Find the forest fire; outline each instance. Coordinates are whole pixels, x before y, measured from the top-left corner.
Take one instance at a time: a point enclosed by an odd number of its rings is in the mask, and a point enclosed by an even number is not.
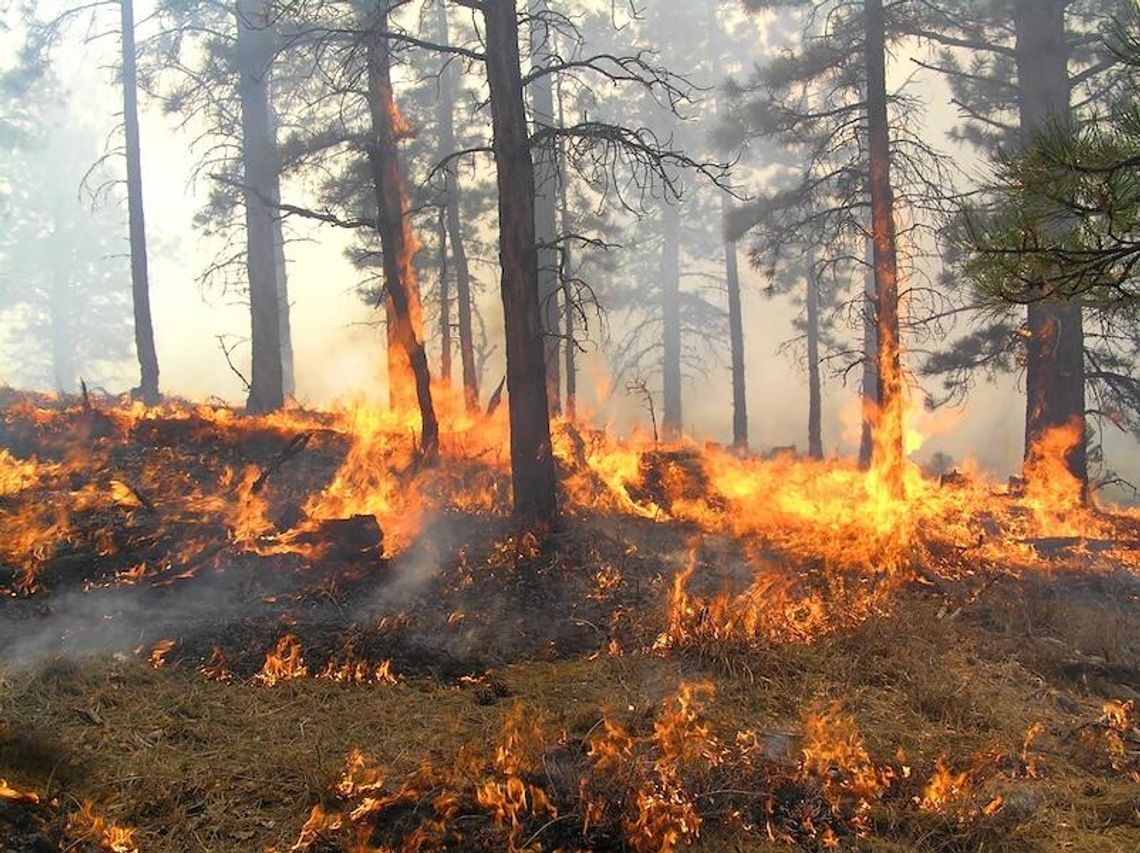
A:
[[[193,535],[171,556],[190,563],[219,545],[264,556],[292,554],[316,560],[326,555],[321,524],[371,516],[383,533],[384,553],[388,558],[410,546],[434,512],[505,513],[506,427],[500,418],[482,420],[465,412],[444,419],[444,464],[424,465],[412,440],[416,416],[356,407],[327,414],[296,412],[238,423],[224,411],[199,407],[167,410],[110,409],[97,415],[107,432],[86,455],[72,452],[60,462],[5,458],[5,561],[19,569],[12,588],[31,593],[63,544],[83,541],[102,558],[121,558],[112,527],[97,525],[100,518],[126,513],[200,528],[204,537],[215,524],[226,532],[214,546]],[[729,533],[754,551],[757,568],[766,561],[762,551],[799,561],[821,560],[825,570],[856,570],[872,575],[912,572],[919,565],[954,574],[967,566],[962,557],[1028,567],[1046,565],[1040,551],[1050,546],[1092,549],[1132,566],[1139,560],[1132,534],[1140,519],[1132,510],[1100,510],[1082,499],[1080,485],[1067,474],[1062,460],[1076,439],[1072,426],[1049,432],[1032,453],[1023,479],[1008,487],[957,472],[939,482],[907,464],[903,497],[883,491],[877,469],[863,472],[843,461],[815,461],[786,455],[770,459],[743,457],[718,447],[621,440],[604,431],[559,421],[555,451],[565,471],[566,510],[572,514],[617,512],[655,521],[688,523],[707,534]],[[189,479],[174,447],[156,448],[137,470],[117,478],[110,457],[116,441],[152,442],[149,430],[216,430],[233,438],[277,436],[282,448],[261,464],[223,465],[200,483]],[[349,443],[332,481],[303,495],[292,508],[270,507],[276,475],[319,434]],[[29,413],[52,454],[89,426],[89,415],[73,409],[39,408],[14,416],[22,422]],[[132,582],[149,571],[140,561],[119,568],[119,582]],[[680,596],[695,567],[677,572],[674,595]],[[767,585],[752,597],[771,605],[775,592]]]
[[[206,644],[177,618],[135,652],[162,673],[189,664],[209,681],[281,690],[300,681],[324,681],[344,689],[402,685],[393,670],[417,667],[398,639],[425,630],[463,634],[482,621],[481,606],[455,598],[542,568],[552,557],[541,531],[492,540],[482,564],[461,549],[453,580],[440,579],[440,610],[430,618],[398,596],[365,633],[309,647],[304,603],[348,583],[397,590],[419,547],[436,536],[442,519],[466,516],[486,524],[507,516],[503,420],[461,413],[441,419],[440,457],[426,465],[408,428],[415,418],[360,408],[235,419],[223,410],[169,405],[159,409],[78,406],[28,398],[5,415],[8,441],[37,453],[4,459],[11,474],[0,506],[6,531],[9,603],[53,601],[75,583],[70,565],[83,554],[82,582],[91,595],[143,587],[193,599],[196,586],[238,572],[237,587],[276,613],[259,631],[265,658]],[[887,618],[908,598],[913,584],[962,589],[959,610],[1001,576],[1050,576],[1059,571],[1136,572],[1136,514],[1086,503],[1056,467],[1073,440],[1071,430],[1049,435],[1026,468],[1026,482],[998,486],[979,476],[927,477],[908,464],[903,497],[881,493],[877,476],[842,461],[748,457],[714,446],[617,439],[606,431],[560,421],[555,432],[567,526],[625,517],[653,531],[683,530],[689,556],[661,578],[660,599],[629,607],[624,589],[640,575],[633,543],[581,580],[580,602],[603,616],[595,661],[686,657],[726,662],[738,655],[821,644]],[[316,805],[289,850],[314,850],[342,838],[346,850],[476,843],[462,824],[478,813],[506,849],[556,848],[573,836],[591,846],[619,838],[634,850],[674,850],[703,836],[709,821],[774,840],[831,847],[874,832],[871,813],[887,807],[940,816],[963,833],[1009,813],[1008,793],[992,780],[1048,777],[1031,753],[1046,727],[1038,722],[1004,751],[952,762],[943,749],[925,772],[900,753],[888,762],[874,760],[851,715],[838,703],[805,715],[798,756],[752,730],[724,731],[706,712],[717,705],[712,683],[685,683],[648,719],[609,712],[584,737],[548,730],[521,700],[514,702],[493,750],[460,747],[453,767],[435,762],[407,771],[389,770],[357,750],[332,789],[337,806]],[[1125,779],[1136,776],[1136,718],[1130,701],[1105,706],[1099,738],[1088,742],[1103,766]],[[65,831],[113,850],[134,850],[133,835],[83,811],[71,815]],[[320,538],[330,526],[363,516],[382,532],[382,549]],[[463,678],[479,704],[493,704],[512,690],[490,675]],[[0,801],[40,808],[40,796],[4,782]],[[733,549],[733,571],[712,570],[710,547]],[[203,639],[225,638],[228,617],[217,617]],[[236,455],[214,453],[219,440],[243,449]],[[426,797],[432,808],[424,816],[412,808]],[[210,458],[193,449],[205,439]]]
[[[500,851],[861,850],[1140,850],[1140,510],[1124,436],[1140,437],[1140,156],[1140,14],[1130,0],[560,2],[503,0],[149,2],[45,0],[0,11],[0,341],[0,850],[71,853]]]

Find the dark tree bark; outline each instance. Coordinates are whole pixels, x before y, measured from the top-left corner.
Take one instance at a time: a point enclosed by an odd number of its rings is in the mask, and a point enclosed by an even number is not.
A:
[[[137,98],[137,82],[133,0],[120,0],[121,10],[123,94],[126,162],[127,168],[128,213],[135,343],[140,369],[140,384],[137,391],[144,403],[155,406],[159,401],[159,371],[154,336],[150,302],[148,266],[142,186],[141,153]]]
[[[559,255],[557,245],[557,214],[559,177],[556,145],[551,144],[537,149],[535,161],[536,198],[536,239],[538,243],[539,293],[545,336],[548,401],[554,414],[561,410],[560,387],[560,357],[561,325],[559,305]],[[530,85],[534,131],[555,126],[554,99],[552,75],[544,75]],[[547,0],[535,0],[530,29],[531,55],[536,66],[543,64],[550,58],[548,40],[552,38],[540,16],[549,9]]]
[[[565,393],[564,414],[572,422],[576,417],[577,377],[575,333],[576,319],[574,315],[575,309],[572,303],[572,295],[568,278],[563,281],[564,328],[565,338]],[[565,248],[562,261],[567,276],[571,275],[572,265],[572,256],[570,250]]]
[[[680,310],[680,213],[678,204],[665,204],[662,211],[663,223],[663,241],[661,261],[661,287],[663,330],[663,437],[668,441],[679,439],[682,433],[682,375],[681,356],[682,350]]]
[[[819,350],[820,334],[819,307],[819,286],[815,261],[815,252],[813,247],[808,247],[806,266],[806,314],[807,362],[809,393],[808,434],[808,453],[811,458],[823,459],[822,432],[822,404]]]
[[[877,339],[878,411],[874,441],[874,467],[893,496],[902,497],[904,488],[903,378],[901,371],[901,346],[899,328],[897,259],[893,191],[891,183],[889,129],[885,70],[886,48],[885,19],[882,0],[865,0],[865,45],[867,69],[867,106],[869,137],[870,175]]]
[[[536,522],[552,522],[557,512],[555,464],[552,454],[547,394],[544,338],[538,288],[538,256],[535,233],[535,175],[530,149],[520,67],[516,0],[484,0],[479,4],[485,20],[486,64],[490,95],[499,202],[501,285],[505,321],[514,515]]]
[[[875,284],[873,262],[873,242],[869,238],[866,243],[863,307],[862,315],[863,333],[863,365],[861,391],[861,433],[859,463],[861,469],[868,470],[872,464],[873,448],[873,426],[878,408],[878,339],[875,303]]]
[[[733,408],[733,447],[739,450],[748,450],[748,424],[745,367],[745,344],[743,328],[742,297],[736,241],[725,239],[726,281],[728,302]],[[726,221],[731,211],[731,204],[727,195],[722,193],[722,211]]]
[[[395,102],[391,79],[391,58],[388,40],[377,33],[387,32],[389,0],[378,0],[373,21],[374,29],[367,39],[368,101],[372,132],[368,153],[378,211],[377,222],[382,248],[389,340],[394,342],[411,371],[422,424],[421,447],[426,456],[434,456],[438,450],[439,430],[431,393],[430,370],[414,305],[416,289],[414,262],[415,245],[397,147],[399,135],[406,132]]]
[[[243,187],[247,236],[247,265],[251,314],[252,365],[247,410],[256,414],[280,409],[284,401],[279,290],[276,266],[275,210],[271,204],[278,194],[274,192],[278,178],[273,131],[274,122],[270,105],[268,78],[273,55],[273,37],[269,25],[266,0],[237,0],[237,57],[241,111]]]
[[[1025,457],[1028,462],[1042,436],[1053,428],[1072,427],[1078,430],[1079,439],[1064,461],[1068,471],[1081,483],[1083,492],[1088,486],[1087,450],[1085,439],[1085,390],[1083,320],[1080,302],[1051,300],[1032,303],[1027,307],[1027,347]],[[1071,122],[1068,38],[1065,25],[1066,0],[1018,0],[1014,7],[1020,122],[1023,142],[1028,145],[1047,125]]]
[[[456,305],[461,367],[465,400],[469,411],[479,411],[479,380],[475,356],[472,309],[471,276],[463,238],[459,201],[459,187],[454,167],[449,165],[445,172],[446,227],[455,267],[456,289]],[[455,95],[455,71],[449,63],[442,69],[439,82],[440,92],[437,104],[437,123],[441,158],[453,153],[456,146],[454,123]],[[441,44],[449,44],[449,37],[446,7],[441,1],[437,8],[437,25]]]
[[[450,278],[448,259],[446,207],[440,207],[437,234],[439,242],[439,316],[441,343],[441,379],[449,388],[452,383],[452,328]]]

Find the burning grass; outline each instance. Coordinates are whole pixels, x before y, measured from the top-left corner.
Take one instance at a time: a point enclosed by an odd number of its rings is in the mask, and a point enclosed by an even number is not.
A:
[[[1140,516],[1086,507],[1041,454],[1037,478],[1012,490],[964,475],[938,483],[907,470],[907,500],[881,492],[875,477],[838,462],[744,459],[716,447],[653,447],[563,423],[556,432],[566,520],[556,531],[516,530],[506,516],[502,421],[445,417],[439,464],[424,466],[406,420],[361,409],[240,420],[225,410],[175,406],[160,410],[70,406],[23,399],[6,409],[0,434],[1,585],[0,828],[11,849],[249,850],[802,848],[1135,850],[1140,843],[1140,598],[1136,569]]]
[[[11,788],[62,804],[54,810],[32,803],[5,805],[5,818],[21,809],[45,837],[64,837],[72,804],[90,800],[109,821],[135,830],[143,850],[351,849],[354,838],[399,849],[416,837],[454,848],[495,850],[526,846],[665,849],[668,838],[712,849],[863,844],[873,848],[976,849],[983,843],[1005,849],[1132,850],[1140,836],[1134,706],[1097,697],[1065,677],[1062,654],[1053,669],[1036,671],[1009,653],[1024,640],[978,627],[1002,597],[990,591],[971,619],[939,620],[937,601],[909,599],[907,615],[871,622],[808,646],[795,643],[755,654],[748,674],[697,659],[644,653],[516,663],[495,671],[512,696],[484,705],[474,685],[423,675],[393,685],[350,687],[311,677],[267,687],[209,681],[187,667],[152,669],[140,660],[53,664],[8,679],[3,689],[5,728],[0,755]]]

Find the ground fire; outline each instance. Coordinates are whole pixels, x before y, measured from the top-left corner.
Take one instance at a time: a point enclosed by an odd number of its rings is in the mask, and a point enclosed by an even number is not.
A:
[[[13,836],[111,850],[182,849],[174,821],[189,820],[210,849],[667,849],[731,843],[841,847],[870,841],[975,845],[1018,837],[1036,844],[1078,839],[1094,821],[1134,828],[1140,757],[1132,663],[1140,516],[1084,501],[1060,462],[1072,432],[1049,435],[1020,484],[995,484],[976,474],[932,479],[908,464],[903,498],[883,492],[879,477],[848,462],[744,456],[715,446],[620,438],[577,421],[555,424],[564,518],[555,530],[518,532],[511,524],[504,417],[467,415],[461,397],[441,423],[440,458],[426,465],[407,418],[363,407],[238,418],[225,409],[171,403],[155,408],[10,394],[5,402],[3,476],[5,684],[0,817]],[[256,783],[296,760],[285,793],[255,793]],[[1076,796],[1089,816],[1057,829],[1055,810],[1075,808]]]

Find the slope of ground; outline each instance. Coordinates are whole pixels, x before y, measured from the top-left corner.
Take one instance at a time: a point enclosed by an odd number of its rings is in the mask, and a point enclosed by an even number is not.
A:
[[[910,505],[878,506],[872,481],[838,464],[733,460],[715,448],[610,447],[605,437],[560,427],[566,518],[556,531],[517,531],[503,512],[504,463],[482,423],[445,431],[445,460],[424,469],[401,424],[369,425],[358,415],[297,413],[249,422],[210,408],[152,412],[19,398],[4,409],[0,552],[0,806],[0,850],[254,850],[775,848],[1129,850],[1140,848],[1140,586],[1134,568],[1136,519],[968,484],[914,482]]]

